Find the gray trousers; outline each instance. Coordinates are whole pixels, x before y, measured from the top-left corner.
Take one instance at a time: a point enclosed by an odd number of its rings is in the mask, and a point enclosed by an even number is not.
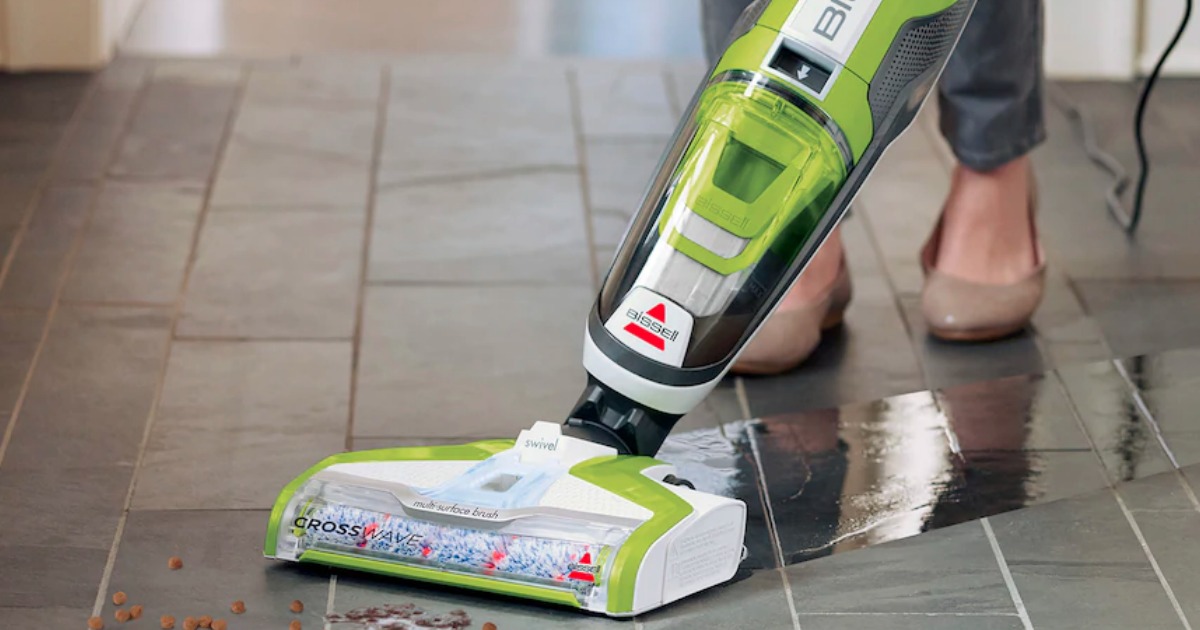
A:
[[[991,170],[1027,154],[1045,139],[1043,104],[1043,42],[1044,20],[1042,0],[979,0],[956,51],[949,62],[939,84],[940,128],[960,162],[977,171]],[[709,61],[715,60],[727,44],[728,35],[740,15],[754,0],[702,0],[704,37]]]

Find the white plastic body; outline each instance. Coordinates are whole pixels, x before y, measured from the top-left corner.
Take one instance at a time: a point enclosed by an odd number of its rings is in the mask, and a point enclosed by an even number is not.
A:
[[[704,493],[662,482],[666,476],[675,473],[675,467],[663,464],[646,469],[642,474],[689,504],[691,512],[650,546],[637,568],[632,611],[609,611],[607,588],[583,606],[586,610],[615,617],[626,617],[644,613],[731,579],[741,560],[745,529],[746,505],[738,500]],[[654,517],[653,511],[600,486],[569,474],[569,467],[594,458],[616,455],[610,448],[561,434],[561,425],[541,422],[522,432],[514,448],[493,456],[563,471],[542,497],[515,509],[489,510],[504,520],[570,515],[591,522],[621,522],[632,530]],[[317,473],[314,479],[391,491],[407,507],[418,488],[447,484],[477,465],[479,461],[377,461],[338,464]],[[469,527],[477,519],[479,529],[495,528],[497,518],[483,519],[457,515],[456,526]],[[298,549],[283,549],[272,557],[294,561],[299,559]],[[550,536],[571,540],[573,532],[563,531]]]
[[[742,558],[746,521],[746,505],[740,501],[669,484],[662,485],[692,506],[692,513],[653,544],[643,559],[634,596],[634,616],[671,603],[730,580],[735,575]],[[659,482],[667,475],[675,473],[673,466],[657,466],[642,473]]]
[[[588,372],[602,383],[634,401],[661,412],[682,415],[688,413],[702,402],[724,377],[724,372],[711,381],[700,385],[683,387],[669,385],[646,379],[626,369],[603,352],[594,342],[589,331],[585,330],[583,365]],[[733,366],[732,361],[726,371]]]

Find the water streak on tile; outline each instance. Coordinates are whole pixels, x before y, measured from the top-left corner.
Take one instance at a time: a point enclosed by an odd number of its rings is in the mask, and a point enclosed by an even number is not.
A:
[[[1057,372],[1089,437],[1103,461],[1111,482],[1120,483],[1169,471],[1174,468],[1160,445],[1152,428],[1140,414],[1129,387],[1110,362],[1061,367]]]
[[[927,530],[973,519],[975,505],[964,491],[964,482],[946,439],[945,420],[930,394],[922,393],[833,409],[767,417],[745,426],[740,434],[726,427],[726,433],[737,443],[755,440],[786,562],[794,563],[919,534]]]

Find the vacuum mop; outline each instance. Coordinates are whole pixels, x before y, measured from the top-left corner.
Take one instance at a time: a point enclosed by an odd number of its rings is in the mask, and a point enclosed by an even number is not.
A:
[[[743,558],[746,508],[741,501],[697,491],[654,456],[678,419],[698,405],[720,381],[846,211],[884,150],[909,126],[946,63],[974,6],[974,0],[777,0],[756,2],[740,20],[727,49],[693,99],[633,220],[586,323],[584,361],[589,383],[564,423],[539,422],[513,439],[449,446],[388,449],[332,455],[284,488],[271,514],[264,555],[281,560],[311,562],[537,600],[620,617],[643,613],[731,579]]]

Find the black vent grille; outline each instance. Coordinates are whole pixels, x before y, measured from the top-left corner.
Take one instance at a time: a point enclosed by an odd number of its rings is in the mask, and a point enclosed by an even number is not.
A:
[[[877,74],[870,91],[870,105],[877,127],[913,81],[920,77],[940,62],[954,44],[971,5],[970,0],[960,0],[937,16],[911,21],[902,29],[903,34],[893,46]]]

